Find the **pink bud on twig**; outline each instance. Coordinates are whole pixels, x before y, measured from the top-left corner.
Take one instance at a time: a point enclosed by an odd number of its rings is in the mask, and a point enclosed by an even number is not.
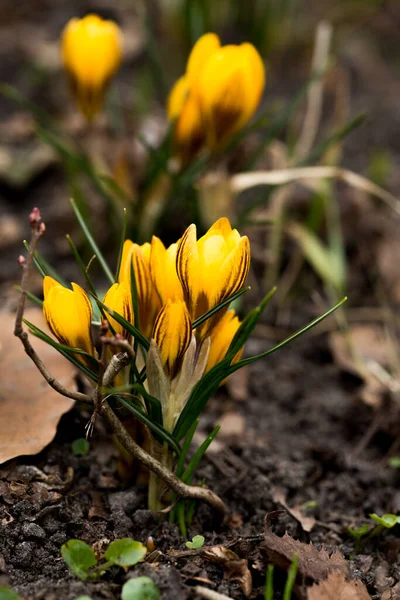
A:
[[[24,266],[24,265],[26,261],[25,257],[22,255],[20,255],[17,260],[17,261],[20,266]]]
[[[33,208],[29,216],[29,220],[30,224],[38,223],[41,219],[41,217],[40,210],[36,207],[34,208]]]

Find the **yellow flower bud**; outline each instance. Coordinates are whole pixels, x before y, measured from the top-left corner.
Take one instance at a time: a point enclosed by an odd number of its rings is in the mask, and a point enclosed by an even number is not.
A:
[[[117,24],[111,21],[105,20],[94,14],[90,14],[81,19],[73,18],[67,24],[62,34],[61,45],[64,65],[70,80],[73,93],[80,111],[90,121],[101,109],[105,92],[110,80],[120,66],[122,55],[122,38],[121,31]]]
[[[173,379],[180,369],[183,357],[190,343],[192,335],[190,317],[184,301],[183,300],[168,300],[159,313],[155,322],[152,337],[156,343],[160,351],[162,365],[165,369],[170,379]]]
[[[150,262],[150,266],[153,283],[157,291],[163,305],[170,299],[178,299],[183,300],[183,293],[182,286],[179,280],[176,269],[176,259],[178,243],[173,243],[167,249],[158,237],[153,236],[151,244]]]
[[[239,319],[236,315],[234,310],[228,310],[212,330],[210,334],[210,347],[205,372],[208,372],[212,368],[223,360],[236,333],[240,325]],[[232,361],[231,364],[237,363],[242,354],[243,350],[242,348],[235,356]]]
[[[222,46],[218,37],[211,32],[202,36],[194,46],[188,60],[186,74],[177,81],[172,90],[168,100],[167,111],[170,120],[176,120],[175,129],[175,142],[182,161],[186,162],[205,144],[212,152],[225,145],[233,135],[247,123],[258,107],[265,85],[265,69],[261,58],[254,46],[248,43]]]
[[[43,309],[44,317],[48,326],[57,339],[63,344],[81,349],[92,355],[94,352],[91,336],[91,331],[92,309],[91,303],[86,293],[79,285],[72,283],[73,290],[68,289],[49,276],[46,276],[43,281],[43,290],[44,296]]]
[[[204,236],[197,240],[196,228],[194,224],[190,225],[179,242],[177,256],[177,272],[184,291],[184,296],[193,321],[242,288],[248,274],[250,263],[250,244],[247,236],[241,236],[236,229],[232,229],[228,219],[222,218],[215,222]],[[222,313],[205,322],[201,330],[208,331],[222,317]]]
[[[160,301],[157,293],[152,284],[150,269],[150,260],[151,246],[148,242],[141,246],[127,239],[124,243],[119,276],[119,281],[127,283],[130,288],[131,284],[131,267],[133,267],[137,291],[139,320],[139,329],[146,337],[150,337],[155,318],[160,309]]]
[[[127,282],[122,282],[113,284],[106,293],[104,297],[103,302],[106,306],[120,315],[128,322],[133,324],[133,313],[131,291],[130,287]],[[114,318],[107,314],[107,318],[116,334],[124,335],[125,337],[129,337],[129,333],[124,328],[121,324],[117,322]]]

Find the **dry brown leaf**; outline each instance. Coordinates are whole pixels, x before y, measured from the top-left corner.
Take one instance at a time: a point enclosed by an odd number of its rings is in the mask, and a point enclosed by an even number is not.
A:
[[[346,581],[343,573],[334,572],[329,575],[327,579],[315,584],[308,589],[307,600],[372,600],[364,584],[360,581]]]
[[[252,579],[250,571],[248,567],[248,562],[246,559],[242,559],[233,551],[223,546],[215,546],[203,548],[203,555],[210,561],[218,563],[223,567],[225,579],[229,580],[238,581],[246,598],[251,594],[252,588]]]
[[[302,528],[306,532],[311,532],[315,525],[316,521],[314,518],[304,515],[299,506],[290,507],[287,505],[285,496],[282,490],[277,488],[273,491],[273,495],[272,495],[274,502],[279,503],[299,522]]]
[[[268,515],[265,521],[264,541],[262,547],[265,551],[270,561],[281,568],[286,569],[289,567],[293,559],[294,554],[298,554],[298,572],[305,577],[317,582],[327,578],[332,571],[338,571],[346,575],[348,574],[348,565],[342,554],[337,550],[330,556],[324,549],[319,550],[311,544],[305,544],[294,539],[286,533],[282,538],[273,533],[269,525]]]
[[[60,395],[48,385],[33,363],[25,353],[21,342],[13,335],[14,323],[13,315],[7,311],[1,311],[0,315],[1,321],[4,325],[0,337],[0,366],[2,374],[2,387],[0,393],[0,464],[18,456],[38,454],[54,438],[58,423],[62,415],[72,408],[74,401]],[[54,349],[31,335],[33,345],[52,374],[66,387],[74,389],[74,367]],[[26,310],[26,318],[45,330],[41,311],[36,308]]]

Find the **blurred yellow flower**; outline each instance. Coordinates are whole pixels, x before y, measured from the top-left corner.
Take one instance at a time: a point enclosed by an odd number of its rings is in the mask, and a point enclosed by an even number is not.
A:
[[[178,299],[183,300],[183,290],[177,274],[176,265],[176,259],[178,243],[173,243],[167,249],[158,237],[153,236],[151,244],[150,263],[150,267],[152,279],[161,301],[163,305],[170,299]]]
[[[61,42],[62,56],[65,68],[70,80],[73,93],[80,111],[90,121],[101,109],[105,92],[110,80],[120,66],[122,55],[122,36],[121,31],[117,24],[112,21],[104,20],[96,14],[90,14],[81,19],[74,18],[69,21],[63,30]]]
[[[192,337],[192,333],[190,317],[184,301],[180,300],[168,300],[159,313],[155,322],[152,337],[158,346],[160,353],[162,365],[171,380],[177,374],[181,365],[183,357],[190,343]]]
[[[222,46],[217,35],[209,33],[202,36],[194,46],[188,60],[186,74],[177,81],[170,94],[167,109],[170,120],[176,120],[175,131],[175,139],[178,151],[183,161],[190,160],[195,152],[204,144],[213,151],[225,145],[233,135],[245,125],[256,111],[262,95],[265,83],[265,69],[261,58],[254,46],[248,43]]]
[[[104,297],[103,302],[106,306],[114,311],[124,318],[127,321],[132,324],[134,320],[133,315],[131,289],[127,282],[123,281],[124,282],[113,284],[106,293]],[[111,326],[114,330],[115,334],[119,334],[129,338],[129,334],[120,323],[117,322],[114,318],[107,314],[107,318]]]
[[[194,224],[190,225],[179,242],[177,256],[177,272],[184,291],[184,295],[192,320],[196,319],[243,287],[248,274],[250,262],[250,244],[247,236],[241,236],[236,229],[232,229],[228,219],[222,218],[215,222],[204,236],[197,240],[196,228]],[[220,311],[215,316],[208,320],[201,326],[202,336],[209,331],[222,316],[225,311]]]
[[[44,317],[48,326],[60,343],[81,349],[92,355],[94,351],[91,336],[92,307],[89,299],[86,293],[79,285],[72,283],[72,291],[60,284],[50,276],[46,276],[43,281],[43,291],[44,295],[43,310]]]
[[[160,301],[157,293],[153,286],[150,271],[150,259],[151,247],[150,243],[145,243],[141,246],[132,242],[131,240],[126,240],[124,243],[119,274],[119,282],[126,282],[131,290],[131,268],[133,267],[135,278],[138,302],[139,327],[141,331],[146,337],[150,337],[152,331],[155,318],[161,307]]]
[[[208,372],[212,368],[223,360],[236,333],[239,328],[240,324],[239,318],[236,315],[234,310],[228,310],[212,330],[210,334],[210,347],[205,372]],[[241,349],[235,356],[231,362],[232,365],[240,359],[243,349]]]

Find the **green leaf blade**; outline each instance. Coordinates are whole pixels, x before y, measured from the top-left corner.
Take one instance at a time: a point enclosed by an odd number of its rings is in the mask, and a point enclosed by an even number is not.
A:
[[[61,553],[64,560],[74,575],[84,581],[89,578],[89,569],[95,566],[97,562],[94,552],[90,546],[81,540],[71,539],[61,547]]]
[[[130,538],[123,538],[114,541],[109,545],[104,555],[106,560],[112,562],[116,565],[123,567],[127,567],[132,566],[143,560],[147,552],[146,547],[141,543]]]

